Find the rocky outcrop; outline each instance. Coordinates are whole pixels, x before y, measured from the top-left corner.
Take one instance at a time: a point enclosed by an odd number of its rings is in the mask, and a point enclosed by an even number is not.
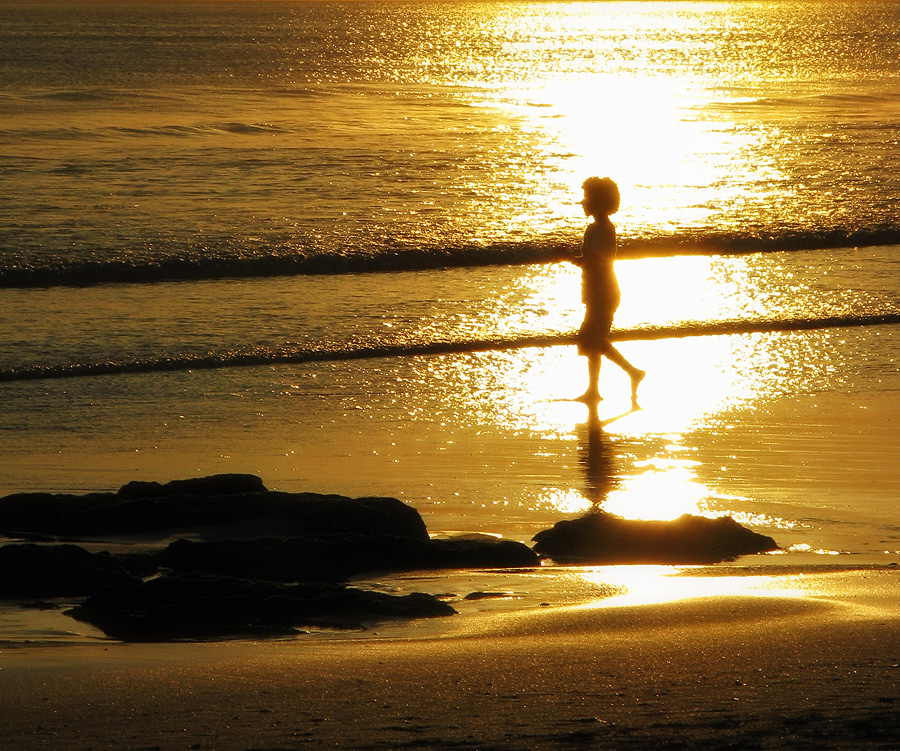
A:
[[[38,538],[163,540],[183,534],[202,539],[176,539],[161,550],[127,554],[91,553],[75,545],[11,544],[0,548],[0,599],[36,600],[57,597],[89,597],[68,614],[93,624],[114,638],[148,641],[288,633],[305,626],[358,627],[371,621],[450,615],[456,611],[439,599],[425,594],[398,596],[355,589],[346,582],[360,574],[455,568],[525,567],[538,565],[539,558],[526,544],[484,536],[431,540],[419,512],[394,498],[349,498],[338,495],[268,492],[256,476],[219,475],[167,483],[131,482],[117,492],[82,495],[21,494],[0,499],[0,533]]]
[[[729,517],[711,519],[686,514],[672,521],[630,520],[596,510],[576,519],[562,521],[534,536],[534,551],[561,563],[590,564],[709,564],[732,559],[744,555],[778,550],[778,546],[773,539],[746,529]]]
[[[336,584],[300,584],[290,585],[200,574],[186,574],[162,577],[103,590],[67,612],[71,616],[96,626],[113,638],[129,641],[163,641],[179,639],[203,639],[242,636],[273,636],[293,634],[301,627],[360,628],[369,623],[397,619],[426,618],[452,615],[456,610],[434,596],[418,593],[402,596],[359,590]]]
[[[133,536],[145,539],[162,538],[183,533],[211,537],[248,538],[270,535],[294,536],[332,534],[353,534],[386,535],[428,539],[426,527],[417,511],[395,498],[351,498],[335,495],[267,491],[258,477],[250,475],[217,475],[209,477],[165,483],[131,482],[115,493],[94,493],[80,496],[56,494],[16,494],[0,499],[0,535],[75,539],[87,536]]]
[[[445,569],[526,567],[539,565],[539,558],[530,548],[518,542],[491,538],[473,539],[423,540],[412,538],[351,534],[298,538],[263,538],[245,541],[229,540],[200,542],[184,540],[175,541],[156,557],[158,565],[176,571],[192,571],[284,582],[338,582],[363,573]]]
[[[107,553],[91,553],[76,545],[60,545],[44,546],[33,544],[12,544],[0,547],[0,599],[46,598],[83,596],[93,593],[106,586],[133,583],[140,581],[123,563]]]

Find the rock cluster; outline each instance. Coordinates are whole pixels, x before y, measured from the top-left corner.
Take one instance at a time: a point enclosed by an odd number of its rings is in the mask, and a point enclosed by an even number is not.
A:
[[[8,544],[0,548],[0,599],[86,598],[67,613],[97,626],[114,638],[145,641],[286,633],[308,626],[353,627],[387,619],[445,616],[456,612],[446,602],[425,593],[397,596],[352,588],[347,580],[362,573],[437,569],[536,566],[540,559],[527,545],[494,538],[431,540],[419,512],[394,498],[350,498],[334,495],[270,492],[252,475],[219,475],[167,483],[130,483],[116,492],[83,495],[19,494],[0,499],[0,535],[36,540],[83,539],[154,540],[177,538],[162,549],[141,554],[93,553],[76,544]]]
[[[355,589],[347,582],[361,574],[444,569],[534,567],[544,558],[567,564],[704,564],[777,549],[774,540],[740,526],[730,518],[709,519],[686,515],[672,521],[634,521],[595,510],[536,534],[533,548],[517,542],[482,536],[432,540],[418,511],[396,499],[267,491],[257,476],[220,475],[165,483],[131,482],[116,492],[81,495],[19,494],[0,499],[0,536],[29,540],[0,546],[0,599],[25,601],[58,598],[82,599],[68,614],[95,625],[114,638],[143,641],[286,633],[310,626],[355,627],[386,619],[442,616],[456,612],[444,601],[428,594],[397,596]],[[144,553],[92,552],[72,541],[92,540],[94,549],[104,540],[143,543]]]

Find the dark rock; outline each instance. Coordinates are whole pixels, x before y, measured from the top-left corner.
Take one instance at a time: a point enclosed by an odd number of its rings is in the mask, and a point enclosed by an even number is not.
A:
[[[558,562],[588,564],[708,564],[732,559],[742,555],[766,552],[779,549],[773,539],[744,528],[729,517],[710,519],[686,514],[673,521],[651,521],[629,520],[603,512],[592,512],[576,519],[558,522],[552,529],[541,531],[534,538],[534,551]]]
[[[61,606],[55,603],[41,600],[37,601],[19,603],[19,606],[24,609],[38,610],[45,611],[59,610]]]
[[[280,582],[337,582],[344,581],[360,570],[359,558],[363,551],[354,546],[350,540],[343,538],[324,540],[317,538],[260,538],[249,540],[226,540],[204,541],[176,540],[157,555],[156,561],[159,566],[178,572],[200,572],[225,576]]]
[[[71,616],[96,626],[112,637],[128,641],[156,641],[262,635],[282,635],[294,633],[299,626],[315,626],[337,628],[358,628],[368,623],[387,620],[445,616],[455,614],[454,608],[432,596],[420,593],[402,596],[358,590],[335,584],[288,585],[198,574],[161,577],[140,583],[107,589],[87,599],[83,604],[66,612]]]
[[[135,481],[125,485],[116,493],[119,497],[136,499],[141,498],[153,498],[177,495],[214,496],[247,493],[257,493],[267,491],[260,477],[247,474],[219,474],[211,476],[172,481],[165,484]]]
[[[510,592],[495,592],[475,591],[466,595],[463,599],[469,601],[476,601],[494,599],[505,599],[515,596]]]
[[[353,499],[336,495],[321,496],[313,494],[300,494],[296,495],[282,494],[282,502],[286,505],[303,505],[302,529],[298,530],[307,535],[354,534],[377,536],[383,535],[407,537],[423,540],[428,540],[427,529],[417,510],[395,498],[369,497]],[[289,534],[290,530],[282,533]]]
[[[75,545],[60,545],[44,546],[33,544],[10,544],[0,548],[0,599],[39,598],[50,598],[88,595],[105,586],[126,584],[137,580],[115,558],[105,553],[91,553]]]
[[[67,513],[107,503],[111,494],[96,493],[79,496],[63,494],[35,493],[19,493],[0,498],[0,533],[8,537],[26,536],[32,537],[55,536],[59,534],[60,521]]]
[[[266,491],[258,477],[242,475],[217,475],[211,477],[177,481],[164,484],[136,482],[127,484],[117,493],[101,493],[82,496],[43,494],[16,494],[0,499],[0,533],[9,536],[52,536],[73,538],[88,536],[129,536],[154,539],[187,532],[211,537],[248,538],[270,535],[296,536],[338,534],[358,534],[404,536],[428,540],[425,524],[416,510],[394,498],[358,498],[308,493],[295,494]]]
[[[476,539],[423,540],[407,537],[349,534],[298,538],[261,538],[252,540],[198,541],[179,540],[172,543],[156,557],[156,563],[160,566],[182,572],[193,571],[282,582],[304,582],[342,581],[363,573],[444,569],[532,567],[539,563],[538,557],[529,547],[517,542],[492,538]]]
[[[120,552],[113,553],[113,558],[117,561],[126,572],[136,578],[143,579],[158,573],[158,566],[156,562],[156,554],[152,552]]]
[[[418,566],[425,569],[498,568],[527,568],[539,565],[540,560],[537,554],[529,547],[517,541],[478,536],[474,538],[466,537],[431,540],[427,554],[423,559],[428,565]]]

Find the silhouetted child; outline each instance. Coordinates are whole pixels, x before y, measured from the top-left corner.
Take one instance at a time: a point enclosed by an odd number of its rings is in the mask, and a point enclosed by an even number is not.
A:
[[[610,342],[609,337],[614,315],[620,301],[620,290],[614,268],[616,253],[616,231],[609,217],[619,209],[620,195],[617,185],[608,177],[590,177],[583,183],[584,199],[582,203],[585,215],[593,218],[593,222],[588,225],[580,252],[571,259],[582,268],[582,300],[585,305],[585,318],[578,335],[578,352],[588,358],[589,378],[588,390],[578,399],[590,403],[596,403],[601,399],[598,386],[601,359],[604,355],[624,370],[631,379],[632,399],[636,405],[637,388],[646,373],[628,362]]]

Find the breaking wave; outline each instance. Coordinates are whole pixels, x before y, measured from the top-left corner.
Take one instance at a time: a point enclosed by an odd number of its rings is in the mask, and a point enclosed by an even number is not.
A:
[[[258,238],[245,242],[242,250],[236,242],[208,243],[197,249],[183,248],[161,253],[125,252],[71,256],[9,253],[7,260],[0,260],[0,287],[80,286],[107,283],[147,283],[167,281],[409,271],[441,268],[552,263],[563,259],[579,241],[579,236],[539,238],[524,242],[502,242],[418,247],[385,245],[372,251],[300,249]],[[623,238],[620,243],[620,258],[697,254],[710,255],[900,245],[900,226],[882,226],[852,230],[834,229],[774,232],[770,234],[687,234],[649,238]]]

